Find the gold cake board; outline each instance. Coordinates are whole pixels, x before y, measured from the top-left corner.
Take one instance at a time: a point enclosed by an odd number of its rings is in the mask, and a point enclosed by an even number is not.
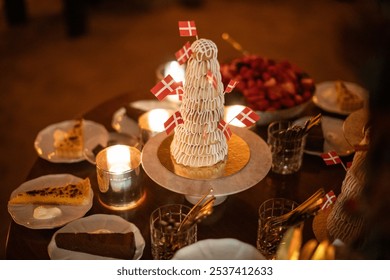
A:
[[[170,136],[167,136],[165,132],[160,133],[148,140],[142,151],[142,163],[145,173],[154,181],[161,186],[171,191],[185,195],[188,201],[192,203],[196,202],[198,198],[209,192],[212,187],[213,194],[216,198],[216,205],[223,202],[229,195],[241,192],[253,186],[262,180],[268,173],[271,167],[272,159],[271,153],[267,144],[261,137],[249,129],[230,126],[232,132],[235,138],[234,145],[230,145],[229,149],[234,149],[226,167],[225,175],[219,178],[213,179],[192,179],[183,177],[174,173],[173,168],[169,163],[170,159],[169,150],[166,143],[170,143]]]

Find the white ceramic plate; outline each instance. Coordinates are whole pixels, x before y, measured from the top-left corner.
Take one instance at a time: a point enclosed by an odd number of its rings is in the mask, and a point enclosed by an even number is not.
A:
[[[354,111],[348,111],[342,110],[338,107],[337,100],[337,95],[335,89],[335,81],[326,81],[328,82],[323,82],[316,85],[316,89],[313,98],[313,102],[320,108],[328,112],[332,113],[336,113],[342,115],[348,115]],[[364,106],[367,106],[368,94],[367,90],[363,88],[357,84],[349,82],[344,82],[347,88],[348,88],[352,91],[357,94],[364,99]]]
[[[228,238],[221,239],[210,239],[202,240],[178,250],[172,259],[181,260],[264,260],[265,258],[255,247],[249,244],[243,242],[236,239]]]
[[[59,227],[69,222],[84,216],[92,207],[93,199],[93,190],[90,188],[90,197],[81,205],[76,206],[66,205],[49,205],[27,204],[8,204],[8,211],[15,222],[26,227],[34,229],[45,229]],[[39,177],[26,182],[21,185],[11,193],[11,198],[17,195],[18,193],[37,189],[40,189],[51,186],[59,186],[71,183],[76,183],[82,180],[81,178],[68,174],[57,174],[53,175],[48,175]],[[43,212],[47,213],[48,212],[52,213],[52,218],[49,218],[45,215],[38,219],[38,214]]]
[[[114,113],[111,124],[114,129],[118,132],[137,137],[141,134],[140,129],[138,125],[138,120],[134,120],[126,115],[126,108],[121,107]],[[134,102],[130,103],[129,106],[139,110],[147,112],[153,109],[165,109],[174,112],[180,107],[176,103],[167,101],[145,100],[141,100]]]
[[[126,108],[122,107],[116,111],[113,116],[111,124],[112,126],[117,132],[137,137],[140,135],[140,130],[138,124],[138,122],[127,116],[126,112]]]
[[[53,135],[56,129],[60,129],[65,131],[71,128],[74,124],[74,120],[69,120],[54,124],[53,124],[45,128],[39,132],[35,140],[34,145],[35,149],[40,157],[54,163],[71,163],[80,161],[85,160],[84,156],[77,158],[63,158],[56,155],[54,145],[54,139]],[[85,148],[93,149],[97,144],[106,145],[109,136],[107,131],[104,126],[95,122],[87,120],[84,120],[83,125],[84,123],[83,131],[84,129],[84,144]],[[88,141],[93,138],[99,142],[93,141]],[[88,148],[87,145],[95,145]]]
[[[124,233],[129,232],[134,232],[136,248],[134,260],[140,259],[143,253],[145,242],[139,230],[135,225],[116,215],[96,214],[71,222],[57,231],[53,236],[48,246],[48,251],[49,255],[52,260],[66,260],[64,259],[73,260],[98,260],[111,259],[111,258],[73,251],[58,248],[55,241],[55,235],[60,232],[93,232],[98,230],[102,230],[110,232]]]
[[[304,152],[311,155],[316,155],[320,156],[322,153],[326,153],[330,151],[336,151],[339,156],[346,156],[352,154],[354,151],[353,147],[349,144],[344,136],[343,128],[344,120],[327,116],[322,116],[321,121],[321,127],[323,134],[324,140],[323,151],[317,151],[309,150],[305,149]],[[307,119],[311,118],[307,116],[308,117],[303,117],[295,121],[294,124],[303,125]]]

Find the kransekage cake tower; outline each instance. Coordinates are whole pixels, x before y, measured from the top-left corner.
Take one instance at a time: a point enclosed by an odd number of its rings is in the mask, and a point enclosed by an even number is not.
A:
[[[224,94],[223,85],[221,80],[220,67],[217,57],[218,49],[214,42],[206,39],[198,39],[192,43],[192,56],[188,59],[186,69],[184,91],[180,110],[184,123],[179,125],[175,129],[175,133],[170,148],[172,160],[176,174],[189,178],[200,179],[216,178],[223,175],[227,158],[228,151],[227,140],[221,130],[217,127],[224,114]]]

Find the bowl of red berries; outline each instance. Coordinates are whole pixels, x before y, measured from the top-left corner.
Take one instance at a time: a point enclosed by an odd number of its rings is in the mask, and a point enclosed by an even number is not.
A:
[[[278,61],[266,58],[256,55],[248,55],[231,60],[230,62],[221,64],[221,69],[222,79],[225,86],[232,80],[239,82],[232,93],[241,97],[241,101],[257,113],[260,117],[257,125],[265,125],[277,120],[290,119],[300,115],[311,101],[315,90],[315,84],[312,78],[306,73],[288,61]]]

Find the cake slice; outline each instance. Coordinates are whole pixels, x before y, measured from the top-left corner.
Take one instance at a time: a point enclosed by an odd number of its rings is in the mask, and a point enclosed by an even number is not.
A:
[[[89,178],[86,178],[77,183],[69,183],[63,186],[52,186],[34,190],[19,193],[14,197],[10,199],[9,204],[43,204],[66,205],[80,205],[89,198],[89,192],[91,191],[91,187]]]
[[[340,109],[344,111],[354,111],[363,107],[364,103],[364,100],[357,94],[353,92],[349,89],[347,87],[342,81],[336,81],[335,85],[335,89],[337,94],[337,103]]]
[[[65,158],[79,158],[83,156],[84,141],[83,128],[83,119],[77,119],[74,124],[70,129],[66,131],[59,129],[55,130],[53,137],[54,137],[54,142],[55,154],[60,157]]]
[[[55,241],[58,248],[87,253],[89,254],[113,258],[130,260],[134,258],[135,250],[135,240],[133,232],[121,233],[96,233],[78,232],[74,233],[64,232],[56,233]]]

